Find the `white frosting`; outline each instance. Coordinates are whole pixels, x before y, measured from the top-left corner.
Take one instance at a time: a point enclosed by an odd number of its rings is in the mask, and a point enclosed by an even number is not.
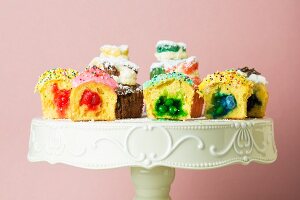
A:
[[[178,52],[176,52],[168,51],[159,53],[157,52],[155,53],[155,57],[160,61],[173,60],[182,59],[186,59],[188,57],[186,51],[186,44],[181,42],[177,42],[166,40],[161,40],[157,42],[156,47],[165,45],[176,46],[176,45],[180,46],[180,48]],[[182,50],[185,49],[185,51]]]
[[[253,74],[252,74],[247,78],[250,80],[256,83],[261,83],[265,85],[268,83],[265,77],[261,75]]]
[[[100,57],[116,57],[121,58],[128,59],[128,45],[122,45],[118,46],[114,45],[104,45],[100,47],[100,51],[101,51]]]
[[[122,84],[135,85],[137,80],[137,74],[139,67],[139,66],[132,62],[124,58],[104,57],[96,57],[90,62],[89,67],[96,66],[104,70],[110,66],[108,65],[115,66],[116,68],[119,72],[119,76],[112,76],[115,80],[117,82]]]
[[[186,59],[188,56],[186,52],[181,49],[177,52],[167,52],[155,53],[155,56],[158,61],[166,61],[171,60]]]
[[[112,76],[116,82],[123,84],[131,85],[135,85],[137,80],[137,74],[132,70],[126,67],[120,66],[116,66],[116,67],[120,74],[119,76]]]
[[[247,74],[239,70],[237,70],[237,73],[243,76],[247,77]]]
[[[108,57],[97,57],[93,59],[97,59],[97,62],[101,64],[105,63],[107,65],[112,65],[118,67],[116,66],[121,66],[129,68],[135,71],[137,71],[139,70],[139,66],[132,62],[124,58]]]
[[[105,49],[120,49],[122,51],[128,51],[128,45],[122,45],[118,46],[114,45],[104,45],[100,47],[100,49],[104,48]]]
[[[178,66],[183,63],[192,63],[196,62],[196,58],[195,56],[191,56],[191,57],[185,59],[173,60],[165,60],[160,62],[156,62],[154,63],[150,66],[150,70],[152,70],[154,68],[164,67],[165,71],[166,70],[173,68],[174,66]]]
[[[265,85],[268,84],[268,83],[265,77],[261,75],[253,74],[251,74],[248,78],[246,73],[239,70],[237,70],[237,74],[238,73],[241,75],[246,77],[247,79],[256,83],[261,83]]]
[[[165,40],[161,40],[157,42],[156,47],[163,45],[167,45],[174,46],[179,45],[181,47],[186,49],[186,44],[182,42],[178,42],[178,43],[173,41]]]

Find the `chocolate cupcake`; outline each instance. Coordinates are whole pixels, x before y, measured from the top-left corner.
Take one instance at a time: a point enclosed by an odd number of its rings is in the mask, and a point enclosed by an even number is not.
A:
[[[119,86],[116,91],[117,95],[117,99],[116,114],[117,119],[132,118],[137,118],[141,117],[141,112],[143,108],[143,92],[142,88],[143,87],[138,84],[132,86],[130,85],[125,85],[119,84]]]

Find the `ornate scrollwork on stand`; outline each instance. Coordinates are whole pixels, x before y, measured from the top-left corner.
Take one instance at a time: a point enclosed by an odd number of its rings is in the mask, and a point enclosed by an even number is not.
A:
[[[223,149],[219,151],[217,149],[215,145],[211,145],[210,148],[210,153],[214,156],[223,156],[228,153],[231,149],[234,149],[235,153],[240,156],[243,156],[243,161],[248,161],[248,156],[252,153],[254,149],[259,153],[262,154],[266,151],[267,145],[264,141],[263,143],[263,147],[262,148],[258,146],[253,136],[252,129],[253,131],[253,125],[252,123],[240,122],[236,122],[235,121],[234,126],[237,130],[230,141],[228,145]]]
[[[171,135],[167,129],[161,126],[155,126],[148,125],[144,126],[136,126],[131,128],[128,132],[126,136],[126,138],[123,144],[117,140],[108,137],[104,137],[97,139],[94,145],[94,147],[98,147],[96,146],[102,141],[108,141],[110,142],[120,149],[126,154],[130,156],[133,160],[139,163],[145,164],[147,166],[153,165],[156,161],[157,162],[161,161],[167,158],[182,144],[186,141],[189,140],[195,140],[197,143],[197,147],[198,149],[202,149],[204,148],[204,144],[202,140],[198,137],[191,135],[187,135],[183,136],[175,142],[173,140],[171,136]],[[143,152],[139,152],[138,156],[133,152],[130,150],[130,146],[129,144],[130,140],[134,140],[134,136],[133,133],[139,129],[141,129],[148,134],[151,134],[152,129],[159,129],[160,133],[161,133],[166,137],[165,150],[162,154],[158,154],[154,152],[155,151],[149,153]],[[135,142],[138,143],[137,139],[135,139]]]

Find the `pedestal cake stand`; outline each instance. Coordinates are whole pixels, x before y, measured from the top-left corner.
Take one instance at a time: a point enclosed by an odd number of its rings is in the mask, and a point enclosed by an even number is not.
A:
[[[175,176],[175,168],[194,169],[211,169],[236,164],[247,164],[251,162],[264,163],[273,163],[277,157],[277,152],[274,140],[274,134],[273,123],[271,119],[225,120],[214,120],[196,119],[185,121],[167,121],[151,120],[146,118],[122,120],[110,122],[74,122],[67,120],[46,120],[37,118],[32,120],[29,145],[28,160],[33,162],[46,161],[52,164],[61,163],[88,169],[105,169],[123,167],[131,167],[131,175],[136,191],[134,200],[170,200],[169,192],[171,184]]]

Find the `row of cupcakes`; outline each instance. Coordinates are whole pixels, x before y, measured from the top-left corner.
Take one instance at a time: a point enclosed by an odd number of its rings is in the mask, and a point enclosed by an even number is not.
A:
[[[143,97],[142,86],[137,83],[137,75],[139,67],[128,59],[128,46],[124,45],[119,46],[109,45],[105,45],[100,48],[101,53],[91,61],[89,65],[84,71],[80,73],[72,69],[67,69],[57,68],[49,70],[42,74],[39,79],[35,89],[39,92],[41,97],[43,114],[44,118],[57,119],[65,119],[69,118],[74,121],[89,120],[111,120],[129,118],[136,118],[141,117],[143,106]]]
[[[245,68],[237,70],[228,70],[209,75],[201,82],[198,69],[198,62],[194,56],[188,57],[185,44],[165,40],[157,42],[155,55],[158,60],[150,66],[150,80],[144,83],[143,87],[136,82],[139,67],[128,59],[128,46],[124,45],[119,46],[105,45],[100,48],[101,54],[93,59],[85,70],[79,74],[76,70],[58,68],[49,70],[40,76],[36,89],[40,94],[42,102],[43,114],[45,118],[69,118],[75,121],[98,120],[111,120],[129,118],[138,118],[142,116],[143,102],[146,104],[147,117],[158,119],[185,120],[196,117],[200,117],[202,113],[203,99],[205,103],[204,116],[210,118],[243,119],[247,117],[264,117],[268,96],[265,78],[253,69]]]

